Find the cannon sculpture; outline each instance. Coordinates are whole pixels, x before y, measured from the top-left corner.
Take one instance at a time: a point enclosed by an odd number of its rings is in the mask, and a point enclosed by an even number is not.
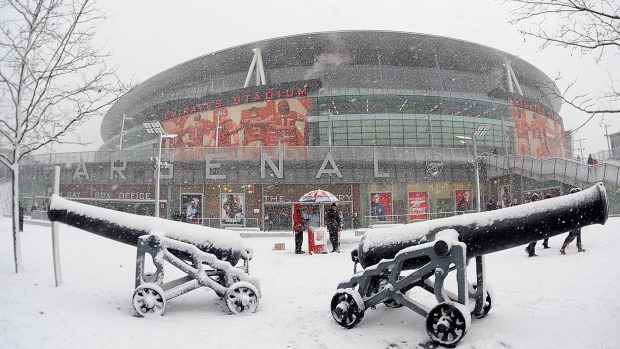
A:
[[[389,307],[405,306],[426,318],[426,331],[432,341],[444,346],[453,346],[466,334],[471,318],[481,318],[487,315],[493,303],[492,293],[488,290],[484,274],[484,255],[563,233],[575,228],[595,224],[604,224],[608,218],[607,196],[603,184],[599,183],[584,191],[564,196],[488,212],[475,213],[409,224],[401,227],[380,229],[368,231],[362,238],[357,249],[350,253],[356,267],[358,262],[365,270],[357,273],[348,281],[339,284],[330,304],[332,316],[338,324],[346,328],[352,328],[362,320],[365,310],[382,303]],[[436,298],[437,305],[430,307],[409,297],[406,293],[416,287],[429,292]],[[476,257],[476,282],[471,284],[467,280],[466,270],[468,259]],[[444,282],[451,271],[456,271],[457,294],[444,289]]]
[[[252,249],[243,247],[239,234],[233,231],[212,228],[191,224],[121,212],[79,203],[53,195],[50,200],[48,214],[51,221],[59,222],[117,241],[137,247],[135,286],[132,302],[138,316],[160,315],[164,312],[167,301],[200,287],[210,287],[225,302],[231,313],[256,312],[261,295],[259,280],[249,276],[249,262],[252,258]],[[164,260],[188,275],[164,283]],[[151,256],[155,270],[153,274],[145,270],[146,254]],[[235,267],[242,258],[243,265]]]

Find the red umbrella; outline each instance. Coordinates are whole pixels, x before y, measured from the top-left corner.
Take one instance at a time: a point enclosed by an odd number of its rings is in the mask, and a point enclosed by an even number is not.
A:
[[[301,202],[335,202],[339,201],[337,197],[333,194],[327,191],[318,189],[320,190],[314,190],[307,193],[302,196],[299,200]]]

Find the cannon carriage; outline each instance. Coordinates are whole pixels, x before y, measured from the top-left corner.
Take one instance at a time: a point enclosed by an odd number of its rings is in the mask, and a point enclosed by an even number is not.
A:
[[[53,195],[50,200],[48,214],[51,222],[60,222],[110,239],[137,247],[135,286],[132,301],[134,308],[139,316],[162,315],[165,310],[167,301],[201,287],[211,288],[224,301],[231,312],[237,314],[256,311],[261,297],[259,279],[249,276],[249,262],[252,258],[252,250],[243,246],[239,234],[233,231],[211,228],[185,223],[115,211],[75,202]],[[165,282],[165,262],[184,272],[186,276]],[[150,260],[155,270],[148,270],[147,265]]]
[[[472,318],[478,319],[487,316],[493,304],[493,295],[486,282],[484,255],[564,233],[572,229],[594,224],[604,224],[608,218],[607,196],[603,184],[599,183],[586,190],[565,196],[494,211],[476,213],[410,224],[400,227],[368,231],[361,240],[357,249],[352,251],[351,256],[356,267],[358,263],[366,269],[354,274],[349,280],[339,284],[330,304],[332,316],[338,324],[346,328],[352,328],[363,319],[365,311],[382,303],[391,308],[404,306],[426,318],[426,331],[432,341],[444,346],[452,346],[458,343],[466,333]],[[428,292],[435,298],[437,305],[430,307],[412,298],[408,293],[415,287]],[[475,258],[476,281],[470,284],[467,277],[467,265],[470,258]],[[456,277],[457,293],[448,291],[444,285],[449,274]]]

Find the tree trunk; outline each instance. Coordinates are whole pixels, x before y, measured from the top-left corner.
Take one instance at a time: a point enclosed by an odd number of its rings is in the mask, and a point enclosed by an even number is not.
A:
[[[19,163],[15,163],[11,165],[12,177],[12,227],[14,250],[15,272],[18,273],[23,270],[22,262],[21,245],[21,234],[19,231]],[[14,150],[14,154],[18,157],[18,150]]]

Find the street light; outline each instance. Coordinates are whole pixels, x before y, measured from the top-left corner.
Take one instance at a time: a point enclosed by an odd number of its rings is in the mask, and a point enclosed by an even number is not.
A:
[[[125,120],[130,120],[134,119],[130,117],[126,117],[125,114],[123,114],[121,127],[119,144],[118,147],[119,150],[122,150],[123,138],[124,128]]]
[[[584,138],[582,139],[573,140],[573,142],[579,142],[579,147],[580,148],[576,149],[580,151],[580,161],[583,161],[584,157],[583,150],[585,149],[582,145],[582,141],[583,141],[587,140]],[[578,156],[579,158],[579,155]]]
[[[148,134],[158,134],[158,155],[155,160],[156,164],[156,176],[155,199],[155,211],[154,216],[159,218],[160,187],[161,158],[162,138],[173,138],[178,135],[172,134],[166,134],[163,129],[159,121],[150,121],[148,122],[144,122],[143,124]]]
[[[474,153],[474,165],[476,186],[477,204],[477,212],[481,212],[481,206],[480,199],[481,201],[480,189],[480,185],[477,152],[476,139],[477,136],[484,136],[490,129],[490,124],[479,124],[472,134],[471,137],[467,136],[456,136],[456,138],[460,139],[465,142],[468,140],[472,140]]]
[[[487,134],[490,129],[490,124],[479,124],[475,131],[473,132],[472,136],[474,152],[475,166],[475,172],[477,192],[477,211],[480,212],[481,210],[481,205],[480,184],[479,175],[478,162],[476,142],[476,136],[483,136]]]
[[[457,139],[459,139],[459,142],[466,145],[467,151],[467,158],[469,158],[470,154],[468,140],[472,140],[472,138],[468,136],[463,136],[459,135],[454,137]]]
[[[612,125],[605,123],[604,116],[603,116],[600,123],[599,124],[600,127],[604,127],[605,129],[605,136],[607,140],[608,149],[609,153],[608,157],[611,158],[611,146],[608,134],[608,130],[607,127]]]

